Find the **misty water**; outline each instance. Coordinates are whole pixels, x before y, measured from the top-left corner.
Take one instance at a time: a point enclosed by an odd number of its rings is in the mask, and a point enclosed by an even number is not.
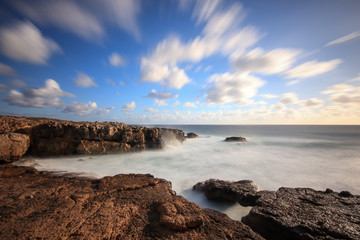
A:
[[[247,179],[253,180],[262,190],[276,190],[280,187],[310,187],[320,191],[330,188],[336,191],[347,190],[355,194],[360,194],[360,126],[275,126],[185,125],[178,125],[174,126],[159,126],[182,129],[185,133],[194,132],[201,136],[195,139],[188,139],[182,144],[168,143],[164,150],[146,151],[135,153],[98,155],[94,156],[78,156],[35,159],[18,163],[35,166],[39,170],[56,171],[60,174],[70,172],[85,176],[97,177],[110,176],[122,173],[149,173],[157,177],[166,179],[172,182],[173,189],[180,195],[204,207],[220,210],[234,219],[238,219],[247,214],[250,208],[242,207],[236,203],[225,202],[221,203],[207,200],[202,193],[192,191],[192,186],[198,182],[213,178],[233,181]],[[249,142],[241,143],[231,143],[222,141],[229,136],[239,136],[246,137]]]

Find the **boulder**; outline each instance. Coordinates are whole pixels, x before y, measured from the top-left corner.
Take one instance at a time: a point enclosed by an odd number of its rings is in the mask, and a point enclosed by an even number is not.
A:
[[[242,137],[236,137],[232,136],[234,137],[228,137],[223,141],[228,142],[245,142],[247,141],[246,138]]]
[[[231,219],[225,215],[214,210],[204,209],[180,196],[177,196],[171,188],[171,183],[163,179],[159,179],[147,174],[138,174],[118,175],[99,179],[77,178],[73,176],[65,177],[54,176],[48,173],[32,173],[17,167],[16,173],[4,177],[0,175],[0,227],[1,239],[252,239],[263,240],[261,236],[253,232],[249,227],[242,223]]]
[[[203,191],[208,199],[213,200],[225,200],[237,202],[243,206],[253,206],[257,198],[256,193],[258,189],[257,185],[253,181],[247,180],[243,180],[234,182],[215,179],[211,179],[204,182],[200,182],[193,186],[193,189],[199,191]]]
[[[199,136],[197,134],[193,133],[190,132],[189,134],[188,132],[186,138],[198,138]]]
[[[15,161],[22,157],[26,152],[28,149],[30,144],[30,140],[29,136],[25,134],[13,133],[6,133],[4,134],[0,134],[0,161],[11,162]]]

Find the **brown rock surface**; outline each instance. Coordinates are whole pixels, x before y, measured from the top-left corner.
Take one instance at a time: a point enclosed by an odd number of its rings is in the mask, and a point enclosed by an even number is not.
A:
[[[12,162],[17,160],[25,154],[28,149],[30,142],[29,136],[25,134],[13,133],[7,133],[5,134],[0,134],[0,162],[3,161],[8,162]]]
[[[83,178],[58,177],[45,173],[30,172],[29,169],[21,171],[21,167],[12,167],[9,171],[15,173],[0,177],[0,239],[263,239],[248,227],[240,222],[232,220],[225,215],[215,211],[202,208],[175,194],[171,189],[171,183],[163,179],[158,179],[148,175],[141,174],[119,175],[95,180]]]
[[[246,138],[242,137],[238,137],[232,136],[234,137],[228,137],[223,141],[230,142],[245,142],[247,141]]]
[[[122,123],[108,122],[77,122],[53,119],[35,118],[22,118],[1,116],[0,119],[0,133],[4,133],[13,132],[27,134],[30,138],[30,143],[29,154],[34,155],[53,155],[76,154],[96,154],[112,152],[119,152],[138,151],[147,148],[156,149],[160,149],[164,146],[164,142],[168,142],[172,141],[181,142],[185,139],[183,131],[175,129],[165,129],[130,126]]]

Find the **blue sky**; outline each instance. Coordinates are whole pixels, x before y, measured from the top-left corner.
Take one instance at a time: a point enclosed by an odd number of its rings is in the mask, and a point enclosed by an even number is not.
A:
[[[175,0],[168,1],[94,0],[83,1],[69,0],[58,1],[52,0],[15,1],[1,1],[0,18],[0,115],[37,116],[74,120],[99,121],[115,121],[140,124],[351,124],[360,124],[360,0],[276,1],[231,1],[211,0],[207,1]]]

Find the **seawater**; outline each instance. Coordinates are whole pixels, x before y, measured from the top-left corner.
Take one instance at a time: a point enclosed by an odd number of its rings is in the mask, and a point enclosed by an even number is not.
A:
[[[192,191],[192,186],[198,182],[213,178],[233,181],[247,179],[253,180],[262,190],[276,190],[280,187],[309,187],[318,190],[324,190],[330,188],[336,191],[347,190],[355,194],[360,194],[360,126],[308,126],[278,125],[260,126],[248,125],[168,125],[159,127],[176,128],[182,130],[186,133],[193,132],[201,137],[194,139],[188,139],[182,144],[167,145],[164,150],[146,151],[135,153],[98,155],[94,156],[78,156],[50,158],[40,158],[18,164],[35,166],[39,170],[56,171],[60,173],[76,173],[83,176],[99,177],[116,175],[122,173],[149,173],[157,177],[166,179],[172,182],[173,189],[180,195],[204,207],[220,210],[234,219],[238,219],[247,214],[250,208],[244,208],[237,204],[225,202],[220,203],[207,200],[203,194]],[[241,136],[247,138],[247,143],[231,143],[222,141],[229,136]]]

